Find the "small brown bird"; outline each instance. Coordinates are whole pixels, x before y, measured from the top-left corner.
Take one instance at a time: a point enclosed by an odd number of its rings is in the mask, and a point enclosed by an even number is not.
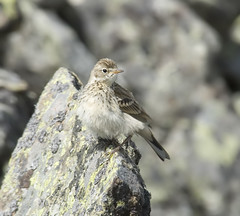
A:
[[[155,138],[152,133],[150,127],[151,118],[149,116],[138,103],[135,99],[133,95],[129,90],[125,89],[115,82],[118,74],[124,71],[119,69],[113,60],[107,58],[103,58],[97,62],[92,71],[89,80],[87,84],[80,93],[80,102],[78,111],[78,115],[82,122],[95,136],[107,139],[111,139],[116,138],[122,134],[123,134],[127,137],[123,144],[132,137],[132,135],[136,133],[143,137],[150,145],[160,158],[161,160],[170,159],[168,154]]]

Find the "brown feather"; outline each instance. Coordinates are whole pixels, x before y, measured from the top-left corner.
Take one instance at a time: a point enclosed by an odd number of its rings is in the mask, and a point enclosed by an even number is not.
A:
[[[126,113],[130,115],[136,119],[142,122],[149,124],[151,123],[151,119],[150,117],[138,103],[135,99],[132,93],[128,90],[123,88],[123,87],[116,83],[115,82],[112,86],[112,88],[114,91],[116,98],[117,96],[119,106],[122,112]]]

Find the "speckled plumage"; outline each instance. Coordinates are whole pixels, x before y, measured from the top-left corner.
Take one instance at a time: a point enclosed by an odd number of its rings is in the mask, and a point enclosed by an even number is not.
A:
[[[123,134],[127,136],[131,134],[135,133],[136,130],[140,130],[144,128],[144,123],[140,122],[129,115],[124,113],[121,111],[116,97],[112,88],[108,88],[105,84],[98,82],[86,85],[86,86],[83,90],[80,97],[81,102],[78,110],[78,114],[80,117],[84,125],[86,125],[96,136],[109,139],[116,138],[120,135]]]
[[[154,137],[149,126],[151,119],[135,99],[131,92],[125,89],[115,82],[117,77],[117,74],[124,71],[118,69],[116,63],[110,59],[105,58],[98,61],[91,73],[89,80],[87,84],[80,93],[79,102],[78,115],[82,122],[95,136],[110,139],[116,138],[123,133],[127,137],[137,133],[143,137],[151,146],[162,160],[166,158],[169,159],[169,155],[157,141]]]

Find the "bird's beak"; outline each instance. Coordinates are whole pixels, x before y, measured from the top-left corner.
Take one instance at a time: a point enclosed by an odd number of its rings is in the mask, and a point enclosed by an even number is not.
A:
[[[116,74],[124,72],[124,70],[119,69],[115,69],[111,71],[111,73]]]

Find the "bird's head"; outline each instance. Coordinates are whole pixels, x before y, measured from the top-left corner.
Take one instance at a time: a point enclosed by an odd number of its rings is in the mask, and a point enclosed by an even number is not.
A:
[[[109,86],[111,86],[116,80],[118,72],[119,73],[123,72],[123,70],[118,69],[118,68],[115,62],[112,60],[108,58],[103,58],[98,61],[91,72],[89,82],[93,82],[96,81],[104,83]]]

